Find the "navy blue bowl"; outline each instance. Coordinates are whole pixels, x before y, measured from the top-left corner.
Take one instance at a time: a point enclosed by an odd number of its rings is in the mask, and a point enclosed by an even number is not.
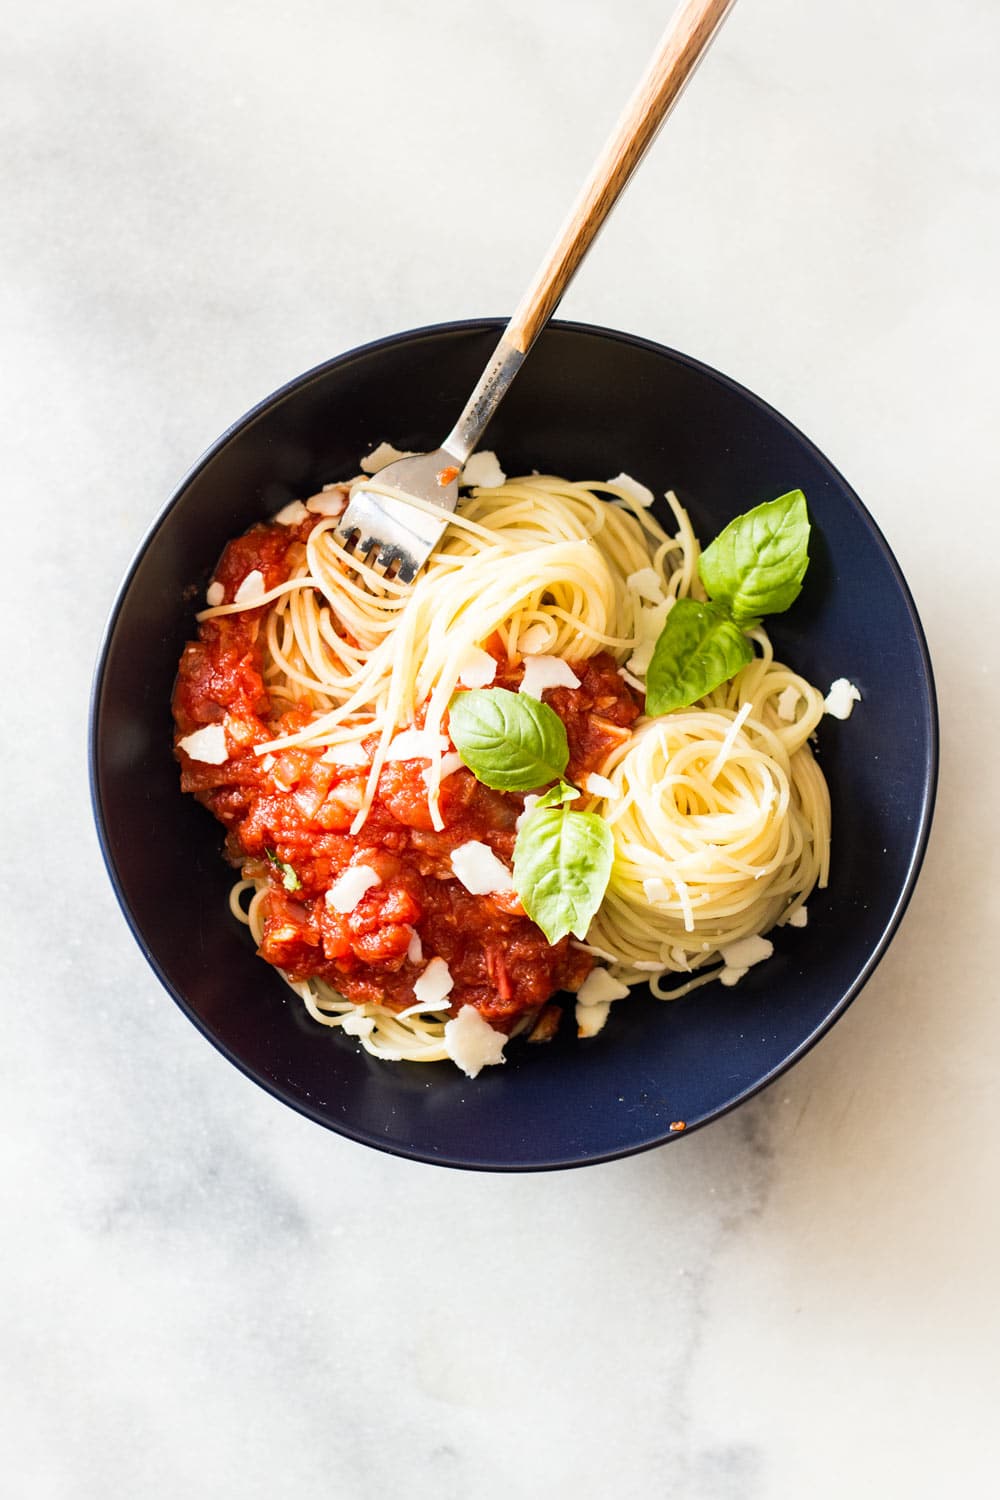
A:
[[[222,1054],[268,1091],[316,1121],[365,1144],[423,1161],[491,1170],[534,1170],[607,1160],[680,1137],[672,1122],[700,1127],[752,1095],[807,1051],[855,998],[888,947],[916,881],[931,821],[937,770],[936,705],[926,644],[909,592],[885,540],[849,486],[805,437],[758,398],[703,364],[635,337],[565,322],[546,329],[488,435],[509,474],[537,469],[577,478],[604,478],[625,469],[659,492],[674,487],[707,541],[735,514],[797,486],[805,490],[814,524],[811,564],[801,598],[788,614],[769,620],[777,655],[820,686],[848,676],[864,695],[849,722],[823,721],[819,752],[834,803],[831,886],[809,900],[809,927],[777,933],[775,955],[732,990],[713,984],[668,1005],[639,992],[616,1006],[600,1037],[581,1045],[570,1026],[548,1046],[511,1045],[507,1064],[467,1081],[451,1064],[393,1065],[371,1060],[352,1040],[317,1026],[228,913],[229,868],[220,857],[222,830],[205,810],[180,793],[171,746],[170,696],[177,660],[225,541],[290,500],[357,471],[358,457],[383,438],[414,450],[432,447],[450,427],[495,342],[498,321],[433,326],[372,344],[332,360],[272,395],[229,430],[189,473],[145,540],[114,606],[96,672],[91,717],[91,776],[95,815],[107,867],[127,921],[163,986]]]

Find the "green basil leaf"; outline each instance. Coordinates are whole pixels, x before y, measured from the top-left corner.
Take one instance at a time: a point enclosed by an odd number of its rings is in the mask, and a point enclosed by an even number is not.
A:
[[[531,809],[532,812],[543,810],[550,807],[556,807],[568,802],[578,800],[582,794],[578,789],[564,781],[560,780],[559,784],[540,796]]]
[[[754,658],[750,641],[721,605],[684,598],[674,603],[655,646],[646,677],[646,714],[655,716],[689,706],[727,680]]]
[[[270,863],[282,874],[282,884],[287,891],[293,892],[301,889],[301,882],[294,869],[289,863],[280,860],[274,851],[265,849],[265,854]]]
[[[713,600],[728,607],[735,622],[745,624],[758,621],[761,616],[785,611],[798,596],[808,564],[807,549],[810,529],[804,493],[794,490],[733,520],[700,556],[699,572],[706,590]]]
[[[553,709],[528,695],[494,687],[457,693],[450,703],[449,734],[463,762],[486,786],[503,791],[530,791],[553,781],[564,773],[569,757],[565,726]]]
[[[529,917],[540,927],[551,945],[571,932],[582,941],[604,896],[612,868],[613,842],[610,827],[598,815],[550,807],[533,809],[521,825],[514,848],[513,875],[515,888]]]

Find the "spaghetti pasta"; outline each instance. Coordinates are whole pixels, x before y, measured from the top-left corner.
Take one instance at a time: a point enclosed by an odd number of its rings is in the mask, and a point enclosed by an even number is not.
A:
[[[578,988],[596,958],[607,964],[620,992],[646,981],[662,999],[682,994],[727,971],[727,948],[796,918],[811,891],[827,879],[830,827],[828,790],[808,744],[823,712],[822,694],[775,659],[764,629],[751,629],[755,658],[732,679],[690,707],[650,719],[641,715],[644,681],[655,642],[678,598],[706,599],[698,574],[699,546],[689,518],[673,494],[666,497],[675,530],[667,532],[626,480],[582,483],[534,474],[465,495],[446,534],[412,587],[382,576],[345,552],[334,531],[347,486],[334,486],[244,539],[245,551],[225,554],[199,622],[202,633],[183,658],[174,704],[184,781],[230,828],[230,855],[244,866],[231,906],[319,1024],[341,1028],[380,1059],[433,1061],[451,1055],[448,1024],[466,1003],[511,1034],[532,1028],[553,987]],[[546,945],[509,887],[473,898],[460,888],[449,860],[460,837],[508,862],[525,798],[477,790],[448,739],[449,705],[468,680],[517,686],[529,657],[557,657],[577,686],[544,693],[566,722],[583,806],[611,829],[613,857],[607,889],[584,940]],[[185,737],[222,713],[228,763],[204,768],[185,753]],[[364,858],[358,909],[332,911],[328,896],[335,878]],[[413,988],[428,964],[443,955],[456,990],[421,1003]],[[239,692],[218,689],[219,662],[238,659]]]

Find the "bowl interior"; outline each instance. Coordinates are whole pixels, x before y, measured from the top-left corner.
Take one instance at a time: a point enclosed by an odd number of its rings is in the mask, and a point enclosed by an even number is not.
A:
[[[823,720],[819,753],[834,803],[831,887],[810,899],[808,928],[776,934],[776,954],[731,990],[714,984],[669,1005],[638,994],[616,1006],[602,1035],[578,1044],[571,1024],[548,1046],[511,1046],[508,1063],[470,1082],[449,1064],[395,1065],[373,1061],[349,1039],[316,1026],[227,912],[231,872],[220,857],[221,828],[180,790],[171,748],[170,695],[178,657],[225,541],[290,500],[357,471],[358,457],[384,438],[411,450],[433,447],[448,430],[493,346],[499,325],[491,321],[424,330],[354,351],[301,378],[262,404],[228,432],[191,472],[143,546],[115,607],[96,677],[92,721],[92,782],[98,826],[111,878],[135,937],[168,990],[223,1053],[265,1088],[323,1124],[375,1146],[428,1161],[511,1170],[571,1165],[627,1153],[669,1138],[671,1122],[702,1125],[757,1089],[803,1052],[845,1008],[874,968],[908,900],[926,841],[936,776],[936,715],[927,649],[909,594],[883,539],[847,484],[803,436],[752,394],[692,360],[630,337],[565,323],[548,327],[494,421],[488,439],[509,474],[535,469],[590,480],[626,470],[655,490],[676,489],[705,542],[734,514],[797,486],[807,495],[814,526],[806,588],[789,614],[768,622],[778,656],[823,688],[840,675],[857,682],[864,699],[847,723]]]

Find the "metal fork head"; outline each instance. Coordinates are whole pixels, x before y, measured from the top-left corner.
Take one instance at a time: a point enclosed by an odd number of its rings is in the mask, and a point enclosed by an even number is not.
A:
[[[411,583],[445,532],[458,500],[458,480],[462,462],[443,447],[435,451],[393,461],[370,479],[358,480],[351,490],[349,503],[333,530],[344,547],[359,561],[383,575],[391,572],[403,583]],[[442,512],[439,516],[409,502],[410,496]]]

